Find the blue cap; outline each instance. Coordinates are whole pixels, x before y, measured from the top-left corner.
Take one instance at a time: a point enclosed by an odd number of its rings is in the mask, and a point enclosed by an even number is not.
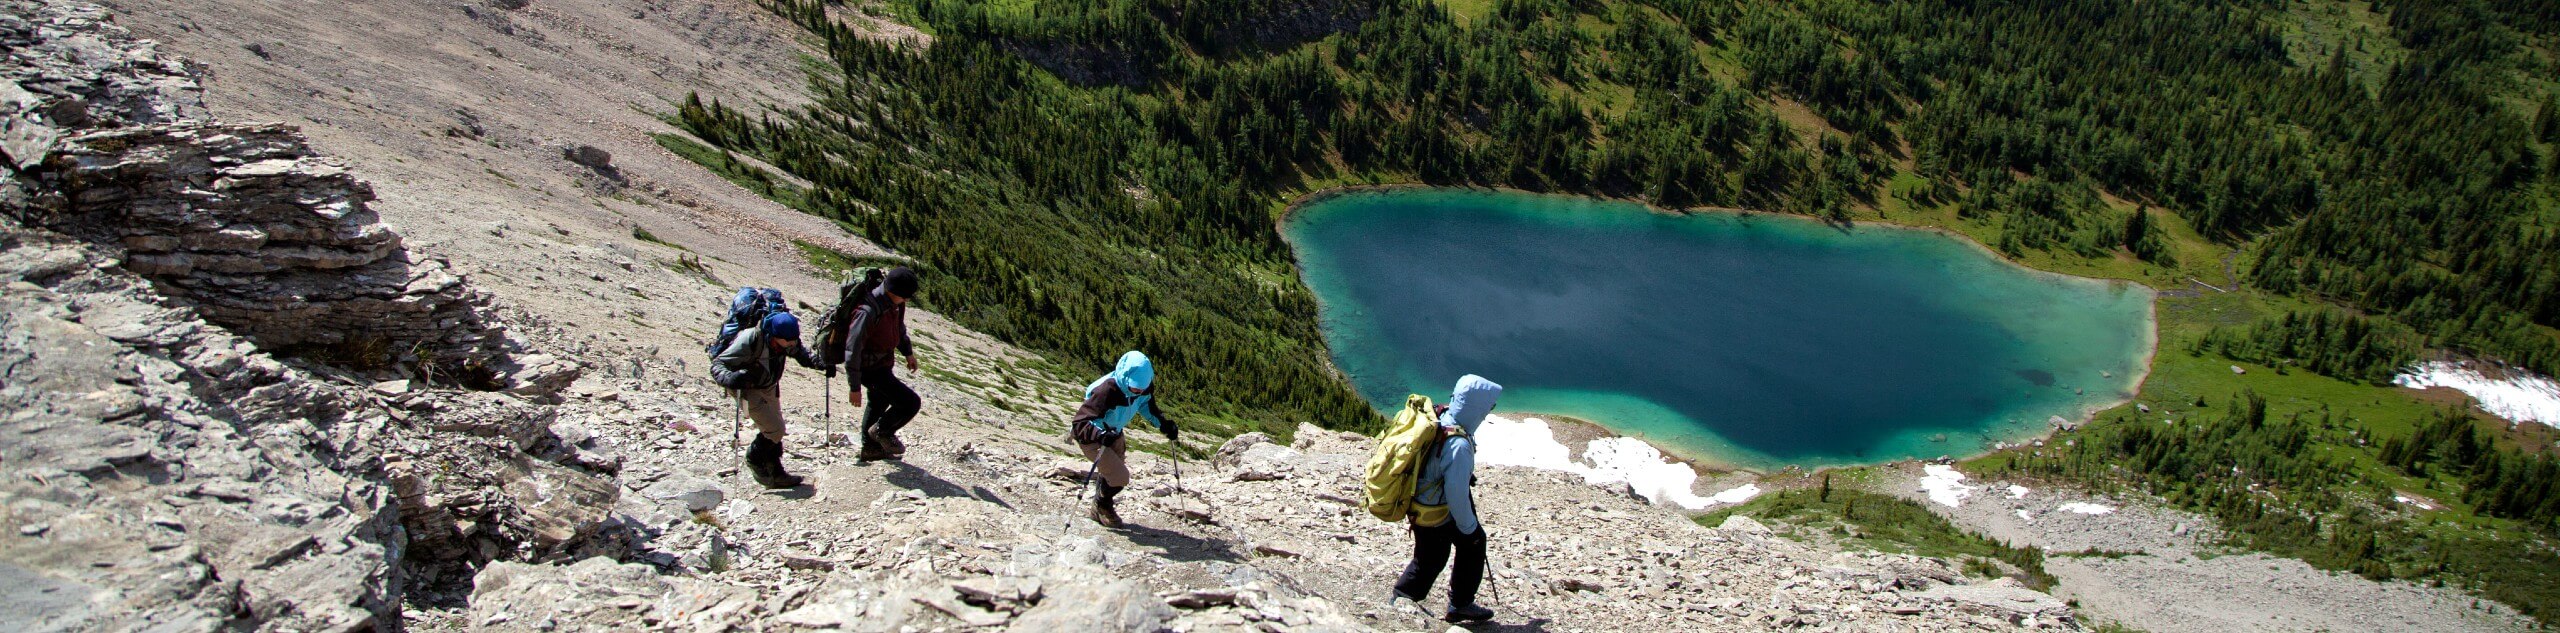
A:
[[[798,341],[800,337],[800,329],[798,320],[792,315],[786,312],[777,312],[767,317],[762,324],[762,328],[765,335],[770,338]]]

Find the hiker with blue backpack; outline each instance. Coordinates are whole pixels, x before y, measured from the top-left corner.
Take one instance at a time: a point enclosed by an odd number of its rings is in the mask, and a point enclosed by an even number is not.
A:
[[[1125,353],[1118,361],[1112,371],[1089,384],[1086,390],[1087,398],[1069,422],[1069,437],[1092,463],[1087,478],[1095,487],[1095,501],[1088,515],[1098,524],[1115,530],[1125,524],[1116,512],[1115,497],[1130,484],[1131,475],[1126,463],[1127,448],[1124,433],[1132,419],[1143,417],[1166,437],[1167,443],[1178,445],[1179,429],[1169,420],[1165,419],[1154,398],[1154,369],[1151,362],[1143,353],[1134,350]]]
[[[1393,588],[1393,598],[1420,604],[1455,550],[1456,558],[1450,579],[1448,608],[1443,619],[1452,622],[1491,620],[1494,612],[1474,602],[1486,572],[1487,533],[1476,514],[1471,492],[1476,449],[1473,436],[1494,407],[1503,387],[1471,373],[1458,380],[1449,402],[1438,418],[1437,441],[1426,447],[1413,475],[1409,527],[1414,539],[1413,555]]]
[[[832,377],[834,372],[800,343],[800,328],[797,318],[788,312],[779,291],[767,288],[745,288],[733,299],[729,316],[712,346],[714,352],[711,372],[715,382],[728,389],[756,426],[757,435],[744,455],[750,472],[759,485],[776,489],[798,487],[804,480],[787,472],[781,462],[785,429],[779,386],[786,357],[808,368],[820,369]]]

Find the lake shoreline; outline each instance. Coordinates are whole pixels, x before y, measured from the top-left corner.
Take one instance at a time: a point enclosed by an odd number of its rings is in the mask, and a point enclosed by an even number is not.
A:
[[[1995,446],[2006,444],[2013,448],[2047,440],[2064,428],[2088,424],[2099,414],[2134,401],[2155,369],[2159,347],[2159,291],[2137,280],[2080,276],[2037,268],[2008,257],[1963,233],[1943,227],[1871,220],[1862,223],[1894,230],[1923,231],[1950,238],[2004,265],[2039,279],[2068,284],[2096,284],[2115,291],[2140,291],[2146,296],[2137,369],[2122,377],[2120,397],[2084,406],[2064,419],[2068,424],[2045,423],[2038,432],[2010,437],[1985,437],[1994,445],[1960,453],[1951,451],[1938,459],[1968,461],[2006,450]],[[1746,219],[1762,216],[1813,223],[1846,232],[1861,222],[1838,225],[1800,214],[1720,207],[1665,208],[1637,199],[1527,191],[1504,187],[1440,186],[1416,183],[1390,183],[1334,186],[1309,192],[1292,200],[1274,220],[1274,228],[1288,241],[1287,224],[1306,208],[1347,196],[1426,190],[1564,198],[1626,204],[1653,213],[1681,217],[1726,214]],[[1738,472],[1761,476],[1798,467],[1809,473],[1911,461],[1934,461],[1923,458],[1908,458],[1869,463],[1799,467],[1792,464],[1770,472],[1710,456],[1696,455],[1614,429],[1598,421],[1567,415],[1519,413],[1511,417],[1537,417],[1548,420],[1577,459],[1592,440],[1618,436],[1645,442],[1667,458],[1696,470],[1702,479]],[[1348,378],[1328,352],[1324,363],[1334,374]],[[1293,270],[1305,285],[1304,266],[1293,260]]]

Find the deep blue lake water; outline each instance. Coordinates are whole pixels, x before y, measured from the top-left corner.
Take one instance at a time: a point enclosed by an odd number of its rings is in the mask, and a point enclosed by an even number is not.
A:
[[[2137,285],[2070,278],[2011,265],[1958,238],[1927,231],[1871,226],[1843,230],[1800,218],[1762,214],[1665,214],[1631,204],[1568,197],[1458,190],[1417,189],[1343,194],[1301,207],[1285,225],[1305,279],[1322,301],[1323,326],[1336,363],[1383,412],[1413,391],[1444,400],[1455,377],[1474,372],[1506,385],[1501,410],[1547,413],[1589,420],[1686,457],[1753,469],[1864,463],[1976,453],[1997,442],[2039,435],[2054,415],[2072,419],[2125,398],[2137,385],[2152,346],[2151,293]]]

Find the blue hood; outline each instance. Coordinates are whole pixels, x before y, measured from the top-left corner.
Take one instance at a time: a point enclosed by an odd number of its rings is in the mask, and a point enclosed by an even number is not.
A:
[[[1089,398],[1105,379],[1112,381],[1122,390],[1124,396],[1134,399],[1136,395],[1131,390],[1148,388],[1152,384],[1153,370],[1151,361],[1141,352],[1133,350],[1125,353],[1118,361],[1114,369],[1108,374],[1088,385],[1086,393]]]
[[[1445,426],[1458,426],[1470,436],[1474,435],[1483,420],[1494,407],[1503,388],[1497,384],[1472,373],[1459,379],[1448,402],[1449,409],[1440,423]]]

